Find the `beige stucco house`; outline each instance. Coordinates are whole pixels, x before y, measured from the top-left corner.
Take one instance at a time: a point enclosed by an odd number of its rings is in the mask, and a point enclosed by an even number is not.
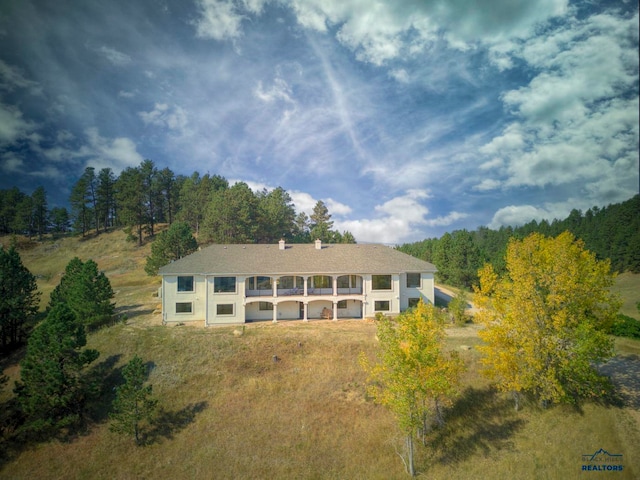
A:
[[[435,266],[386,246],[367,244],[322,244],[319,240],[312,244],[286,244],[281,240],[278,245],[248,244],[211,245],[161,268],[162,284],[160,293],[162,300],[163,323],[201,322],[205,325],[228,324],[262,321],[357,318],[375,317],[376,313],[397,314],[416,304],[420,298],[433,303]]]

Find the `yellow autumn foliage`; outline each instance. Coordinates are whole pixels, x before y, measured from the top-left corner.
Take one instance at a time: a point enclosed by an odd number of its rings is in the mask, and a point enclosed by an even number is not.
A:
[[[480,287],[476,288],[475,303],[480,309],[475,319],[485,327],[479,334],[486,344],[480,348],[486,373],[503,391],[532,393],[543,402],[574,402],[583,397],[602,394],[604,381],[593,368],[594,362],[604,361],[612,355],[613,344],[607,333],[620,307],[620,300],[610,290],[616,276],[610,272],[609,261],[600,261],[569,233],[565,232],[552,239],[536,233],[522,240],[512,240],[506,250],[506,274],[498,275],[489,264],[479,271]]]

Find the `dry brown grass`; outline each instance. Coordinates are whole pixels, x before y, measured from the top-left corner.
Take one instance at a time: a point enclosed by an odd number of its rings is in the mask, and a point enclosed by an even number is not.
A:
[[[145,251],[125,242],[121,231],[97,240],[102,252],[62,242],[55,251],[95,259],[113,281],[118,308],[131,314],[128,323],[102,329],[89,336],[90,346],[99,350],[105,394],[101,400],[91,405],[88,431],[66,442],[55,440],[12,451],[0,469],[0,478],[131,479],[145,478],[236,479],[324,478],[375,479],[407,478],[396,451],[403,443],[392,416],[364,396],[365,376],[356,359],[361,351],[372,355],[376,347],[375,325],[369,321],[248,323],[242,336],[232,334],[237,327],[212,327],[160,326],[160,316],[151,312],[158,300],[152,296],[157,285],[142,273]],[[494,392],[479,372],[478,344],[477,329],[474,325],[449,330],[449,348],[458,350],[468,364],[462,396],[448,413],[447,425],[430,433],[430,447],[417,449],[417,467],[422,476],[439,479],[516,478],[581,479],[582,454],[592,453],[601,448],[624,455],[625,471],[603,477],[588,471],[589,477],[630,479],[640,477],[640,429],[634,417],[639,406],[587,403],[581,409],[560,406],[542,410],[529,403],[516,413],[508,396]],[[109,432],[106,414],[122,366],[136,353],[151,365],[149,380],[162,408],[158,421],[146,429],[147,445],[136,448],[131,440]],[[25,263],[56,275],[68,262],[53,258],[38,260],[37,245]],[[638,342],[626,339],[616,346],[637,367]],[[121,249],[117,255],[110,247]]]

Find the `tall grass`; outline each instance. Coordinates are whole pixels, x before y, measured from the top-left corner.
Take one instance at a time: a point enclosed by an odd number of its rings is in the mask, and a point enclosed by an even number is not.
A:
[[[0,466],[0,478],[131,479],[137,478],[250,479],[328,478],[337,479],[407,479],[398,453],[402,447],[402,437],[391,414],[365,397],[365,376],[356,359],[361,351],[372,355],[377,346],[374,323],[368,321],[248,323],[242,335],[233,334],[236,327],[161,326],[160,315],[151,313],[157,300],[151,295],[158,285],[142,273],[145,251],[125,242],[121,231],[86,242],[66,238],[54,252],[96,260],[113,282],[118,308],[132,314],[128,321],[91,333],[88,346],[102,352],[92,372],[102,379],[103,396],[89,406],[87,429],[74,438],[12,448]],[[640,438],[636,407],[588,402],[579,407],[554,406],[544,411],[529,403],[516,413],[508,396],[494,391],[479,373],[478,337],[473,327],[451,330],[447,346],[460,352],[467,364],[462,395],[448,412],[446,425],[429,433],[429,446],[416,449],[417,467],[421,476],[437,479],[515,478],[557,479],[608,478],[639,478]],[[107,416],[115,385],[121,380],[121,367],[137,353],[149,366],[149,379],[162,408],[155,423],[145,426],[146,445],[136,448],[132,440],[109,432]],[[601,449],[624,455],[625,471],[600,475],[581,471],[582,455]],[[31,248],[23,258],[29,267],[57,276],[68,260],[42,257],[44,245]],[[638,342],[624,338],[616,344],[626,360],[638,362]]]

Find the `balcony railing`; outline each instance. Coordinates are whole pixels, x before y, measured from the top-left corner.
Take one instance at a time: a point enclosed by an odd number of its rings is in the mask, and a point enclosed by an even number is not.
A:
[[[244,294],[248,297],[273,297],[273,289],[255,289],[251,290],[247,289]],[[277,297],[294,296],[304,296],[304,288],[292,288],[290,289],[277,289]],[[307,296],[329,296],[333,295],[333,288],[307,288]],[[355,288],[337,288],[337,296],[346,295],[360,295],[364,292],[360,286]]]

